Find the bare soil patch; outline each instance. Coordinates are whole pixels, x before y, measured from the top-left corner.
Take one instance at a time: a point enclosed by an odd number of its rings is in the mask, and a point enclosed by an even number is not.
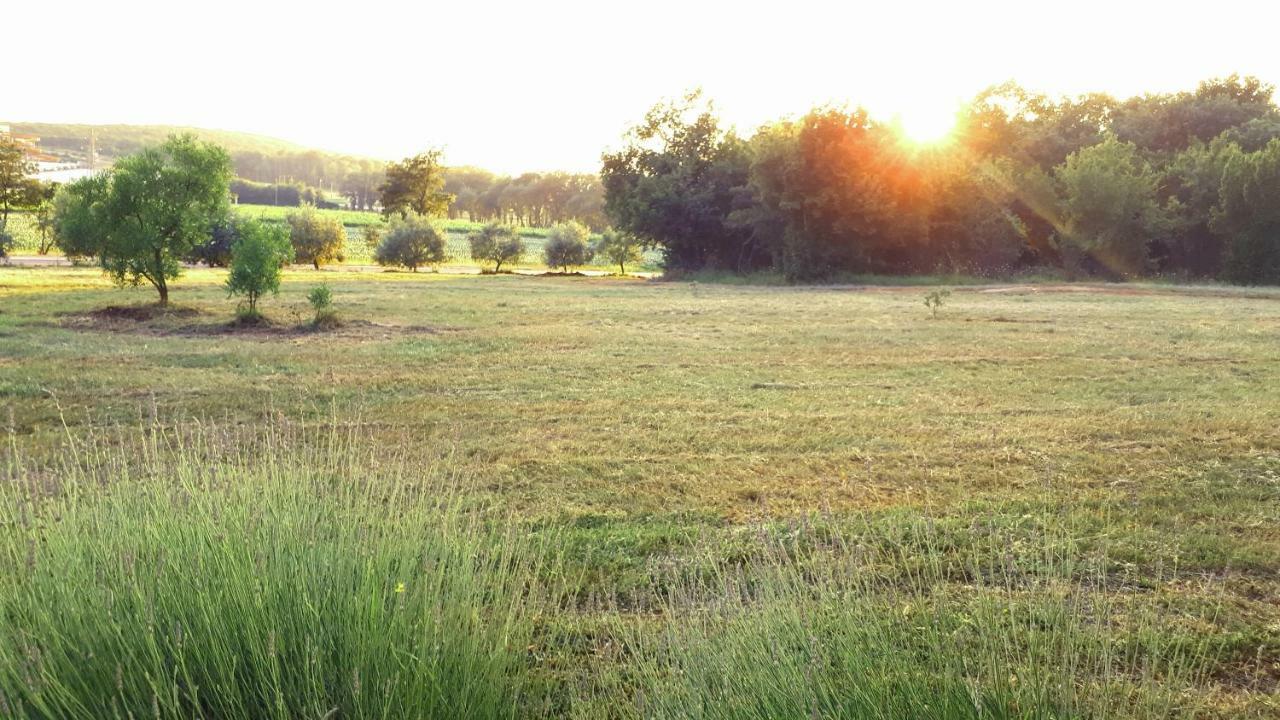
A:
[[[314,337],[338,337],[354,339],[385,339],[400,335],[431,335],[455,329],[417,325],[395,325],[359,319],[342,320],[326,325],[278,323],[265,316],[252,319],[239,318],[228,321],[216,319],[196,308],[162,308],[152,305],[135,306],[110,306],[85,312],[66,313],[60,316],[57,326],[77,330],[144,335],[154,337],[206,337],[221,336],[260,340],[303,339]]]

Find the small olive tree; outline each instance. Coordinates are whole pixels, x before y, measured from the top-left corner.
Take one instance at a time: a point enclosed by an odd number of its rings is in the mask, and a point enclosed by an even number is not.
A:
[[[626,264],[640,262],[642,258],[643,245],[640,240],[631,234],[614,230],[606,230],[594,246],[594,254],[612,264],[618,265],[620,275],[626,275]]]
[[[266,293],[278,294],[282,266],[293,260],[294,252],[284,227],[249,220],[239,224],[238,237],[232,248],[230,270],[226,282],[229,295],[244,295],[248,309],[241,316],[246,319],[256,319],[260,317],[257,307],[258,299]]]
[[[318,271],[322,263],[341,262],[345,259],[343,250],[346,239],[346,231],[339,218],[321,215],[313,206],[305,205],[299,211],[289,214],[286,219],[290,229],[289,236],[297,261],[309,263]]]
[[[445,234],[438,224],[425,216],[410,212],[402,217],[393,217],[390,225],[375,253],[375,259],[378,264],[386,266],[404,266],[415,272],[420,266],[437,266],[447,260]]]
[[[579,223],[572,221],[554,226],[549,232],[543,249],[544,261],[549,268],[558,268],[567,273],[572,266],[583,265],[590,259],[590,250],[587,242],[589,235],[587,228]]]
[[[468,236],[471,258],[482,263],[494,263],[494,273],[500,272],[502,264],[519,262],[525,251],[525,245],[514,227],[491,222]]]

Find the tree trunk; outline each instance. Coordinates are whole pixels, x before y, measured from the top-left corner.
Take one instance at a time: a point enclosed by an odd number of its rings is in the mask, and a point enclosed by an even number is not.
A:
[[[153,269],[155,280],[154,282],[160,297],[159,304],[163,307],[168,305],[168,289],[164,274],[161,249],[156,248],[153,255],[154,261]]]

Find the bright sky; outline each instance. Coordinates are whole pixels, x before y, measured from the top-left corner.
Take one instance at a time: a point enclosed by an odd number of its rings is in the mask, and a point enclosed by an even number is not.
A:
[[[224,0],[217,2],[43,0],[10,3],[0,15],[5,80],[0,88],[0,121],[172,124],[255,132],[329,150],[392,159],[440,145],[449,164],[473,164],[504,172],[598,169],[599,156],[656,101],[701,86],[739,131],[825,103],[863,105],[876,116],[928,127],[984,87],[1009,79],[1054,95],[1098,90],[1120,95],[1193,88],[1200,79],[1237,72],[1280,83],[1280,52],[1276,51],[1280,3],[1267,1],[1025,0],[1018,2],[773,2],[676,0],[595,1],[307,2]]]

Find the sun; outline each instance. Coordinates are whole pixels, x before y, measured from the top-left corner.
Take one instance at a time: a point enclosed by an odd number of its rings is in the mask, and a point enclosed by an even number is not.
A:
[[[954,109],[942,108],[922,108],[900,111],[895,118],[894,124],[904,139],[916,145],[931,145],[944,143],[952,138],[956,125],[956,113]]]

